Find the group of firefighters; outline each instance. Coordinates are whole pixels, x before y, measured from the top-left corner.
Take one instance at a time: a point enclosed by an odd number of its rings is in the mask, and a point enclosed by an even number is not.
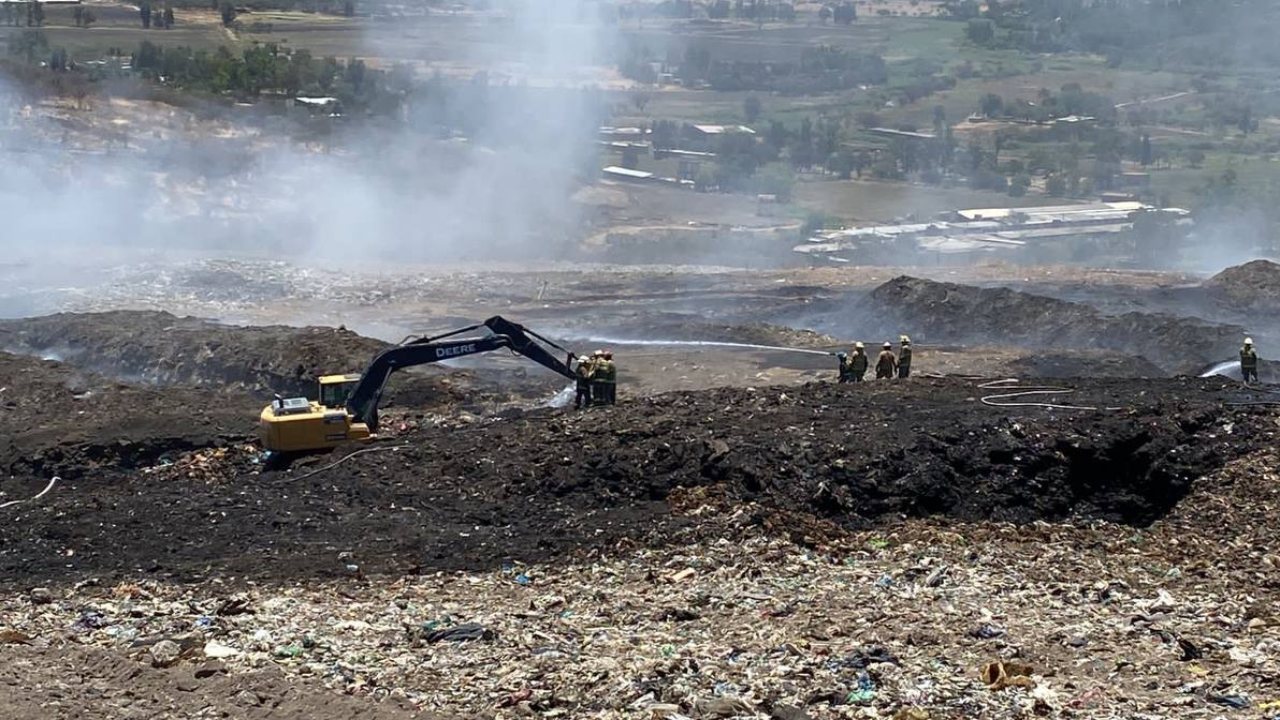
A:
[[[896,356],[893,350],[892,342],[885,341],[874,365],[875,379],[909,378],[912,359],[911,339],[903,334],[900,338],[900,347]],[[864,382],[866,374],[871,365],[863,343],[859,341],[854,344],[850,353],[838,353],[839,362],[839,383]]]
[[[612,405],[616,403],[617,372],[611,351],[600,349],[586,357],[578,357],[575,370],[577,380],[575,406],[579,409],[593,405]],[[898,353],[894,354],[892,342],[885,341],[874,365],[875,379],[909,378],[911,372],[912,350],[910,338],[901,334]],[[839,383],[864,382],[866,373],[872,366],[862,341],[855,343],[849,353],[839,353]],[[1251,338],[1246,338],[1239,354],[1243,382],[1258,382],[1258,357]]]
[[[616,384],[617,372],[611,351],[600,349],[586,357],[578,357],[575,369],[576,379],[575,409],[580,409],[593,405],[612,405],[616,403]]]

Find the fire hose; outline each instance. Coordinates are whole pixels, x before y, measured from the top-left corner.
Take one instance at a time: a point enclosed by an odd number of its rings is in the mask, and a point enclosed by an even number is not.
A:
[[[61,478],[57,476],[53,476],[43,490],[31,498],[8,501],[4,503],[0,503],[0,509],[27,502],[33,502],[38,500],[52,490],[55,485]]]
[[[1040,407],[1052,409],[1094,411],[1103,410],[1113,411],[1123,409],[1116,407],[1108,407],[1104,408],[1095,406],[1071,405],[1058,403],[1033,401],[1021,401],[1015,399],[1036,396],[1051,396],[1074,393],[1075,389],[1052,386],[1017,386],[1019,380],[1012,378],[987,382],[979,385],[979,389],[997,389],[1012,390],[1016,387],[1016,391],[982,396],[979,401],[988,406],[1005,408],[1014,407]]]

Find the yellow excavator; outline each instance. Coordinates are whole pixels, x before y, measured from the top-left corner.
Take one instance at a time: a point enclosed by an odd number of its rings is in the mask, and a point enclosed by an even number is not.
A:
[[[506,348],[522,355],[571,380],[576,378],[569,365],[577,355],[518,324],[495,315],[482,323],[431,337],[412,339],[380,352],[362,374],[341,374],[320,376],[318,400],[278,397],[260,413],[260,438],[265,449],[274,454],[289,455],[328,449],[353,441],[367,440],[375,436],[378,426],[377,408],[386,382],[394,370]],[[567,354],[563,362],[542,346],[539,341]],[[490,334],[479,337],[455,337],[485,327]]]

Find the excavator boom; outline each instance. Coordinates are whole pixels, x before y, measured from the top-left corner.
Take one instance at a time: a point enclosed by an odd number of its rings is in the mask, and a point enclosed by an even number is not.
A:
[[[432,337],[412,339],[380,352],[361,375],[342,408],[329,408],[317,402],[309,402],[304,399],[278,400],[263,410],[260,420],[262,440],[267,450],[283,454],[330,448],[349,441],[367,439],[378,430],[378,405],[387,380],[398,369],[458,358],[505,348],[525,356],[571,381],[575,376],[569,366],[574,354],[519,324],[495,315],[482,323]],[[539,341],[566,353],[566,359],[561,361],[541,345]],[[456,337],[481,328],[487,329],[491,334],[478,337]]]

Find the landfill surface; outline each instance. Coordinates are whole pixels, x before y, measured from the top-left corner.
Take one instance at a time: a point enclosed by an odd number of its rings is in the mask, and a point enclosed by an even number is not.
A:
[[[254,267],[182,273],[189,286],[136,286],[149,311],[102,310],[2,322],[0,340],[0,706],[13,718],[676,718],[1251,718],[1280,716],[1280,557],[1273,538],[1280,474],[1274,394],[1220,377],[1172,376],[1176,351],[1146,352],[1194,339],[1198,362],[1231,359],[1240,331],[1275,332],[1210,303],[1191,321],[1178,304],[1219,291],[1178,278],[1078,276],[1042,293],[986,294],[989,288],[798,271],[750,281],[731,275],[562,274],[551,288],[536,276],[498,276],[489,295],[439,303],[407,277],[361,292],[342,322],[218,315],[225,302],[253,305],[252,292],[291,297],[266,279],[230,293]],[[495,313],[512,317],[587,349],[622,331],[620,405],[578,412],[551,406],[564,380],[505,357],[403,377],[376,442],[268,466],[252,434],[257,411],[276,392],[308,392],[315,371],[355,371],[396,332],[448,329]],[[830,352],[892,330],[923,336],[911,380],[836,385]],[[1044,319],[1064,318],[1061,332],[1149,332],[1141,346],[1051,342]],[[913,315],[857,316],[905,288],[930,299]],[[1093,283],[1134,319],[1080,305],[1074,284]],[[417,317],[378,336],[343,331],[377,317]],[[969,315],[994,332],[968,341],[951,325]],[[198,319],[154,312],[179,292]],[[764,347],[643,345],[650,338]]]

